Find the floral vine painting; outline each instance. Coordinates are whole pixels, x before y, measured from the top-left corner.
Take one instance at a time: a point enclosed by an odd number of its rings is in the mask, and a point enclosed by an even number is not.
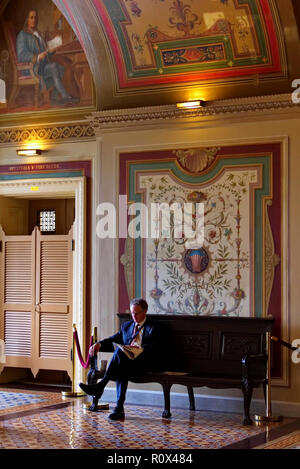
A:
[[[280,144],[263,144],[258,145],[223,147],[198,147],[145,152],[125,153],[120,155],[120,194],[125,194],[130,208],[135,203],[143,203],[147,208],[144,213],[145,219],[156,229],[148,234],[119,240],[119,311],[126,310],[129,299],[135,296],[143,296],[148,300],[150,313],[248,317],[252,316],[263,317],[271,314],[280,318],[281,286],[281,271],[279,259],[283,255],[280,227],[282,213],[280,169],[283,165]],[[200,219],[201,236],[193,237],[193,233]],[[135,215],[128,214],[128,223],[134,226]],[[182,219],[175,210],[181,211]]]

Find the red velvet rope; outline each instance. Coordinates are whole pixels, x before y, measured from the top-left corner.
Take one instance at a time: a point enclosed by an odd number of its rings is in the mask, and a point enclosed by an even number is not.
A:
[[[284,346],[291,350],[297,350],[297,347],[293,347],[292,345],[287,342],[282,340],[275,336],[271,336],[271,340],[275,341],[273,342],[278,342],[279,344]]]
[[[73,333],[73,335],[76,346],[79,359],[82,366],[82,367],[86,369],[89,366],[90,362],[90,356],[88,353],[88,358],[86,362],[84,360],[82,356],[81,350],[78,338],[77,330],[76,329]],[[93,335],[92,337],[91,335],[89,349],[93,344]]]

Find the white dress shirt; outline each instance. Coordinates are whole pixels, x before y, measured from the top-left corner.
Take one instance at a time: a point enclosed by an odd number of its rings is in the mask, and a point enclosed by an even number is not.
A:
[[[130,344],[136,346],[141,347],[143,331],[143,326],[146,320],[146,318],[140,323],[135,323],[135,326],[138,325],[139,332],[136,336]]]

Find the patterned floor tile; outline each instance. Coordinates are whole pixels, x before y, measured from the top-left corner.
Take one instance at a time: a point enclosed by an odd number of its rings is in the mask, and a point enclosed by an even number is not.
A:
[[[0,390],[0,417],[8,414],[35,409],[46,406],[57,404],[65,401],[61,393],[57,392],[29,391],[24,390],[20,391],[13,391],[9,389],[1,387]]]
[[[0,425],[0,448],[71,449],[142,449],[200,449],[221,448],[235,441],[247,438],[265,430],[263,426],[259,427],[254,426],[246,427],[242,425],[241,415],[234,415],[200,411],[194,412],[184,409],[174,409],[172,419],[161,419],[161,408],[127,405],[126,410],[126,417],[124,421],[112,421],[107,418],[110,411],[89,412],[83,405],[84,400],[78,399],[72,401],[69,406],[40,413],[35,413],[14,419],[3,420]]]
[[[300,431],[297,431],[293,433],[279,438],[273,441],[257,447],[254,449],[300,449]]]
[[[95,413],[88,411],[84,404],[88,401],[87,397],[81,398],[64,398],[60,392],[47,392],[7,389],[0,387],[0,449],[137,449],[191,450],[202,449],[218,449],[259,439],[262,443],[271,428],[264,425],[243,426],[241,415],[216,412],[192,411],[185,409],[172,409],[172,419],[161,418],[162,408],[136,405],[125,405],[126,417],[124,421],[112,421],[107,417],[112,410],[103,410]],[[257,447],[270,449],[300,446],[300,431],[293,431],[300,426],[295,419],[287,425],[292,425],[289,435]],[[283,426],[286,422],[271,425],[272,431],[280,431],[284,435]]]
[[[46,399],[39,395],[30,393],[10,392],[0,392],[0,411],[6,409],[10,407],[17,407],[25,405],[28,405],[36,403],[40,403],[41,401],[45,401]]]

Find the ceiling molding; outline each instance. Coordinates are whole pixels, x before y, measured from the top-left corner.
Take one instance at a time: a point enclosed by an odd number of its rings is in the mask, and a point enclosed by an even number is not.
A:
[[[174,126],[174,121],[179,123],[184,122],[200,122],[211,121],[219,119],[228,119],[232,118],[239,119],[254,116],[257,121],[258,114],[265,119],[267,115],[274,117],[274,112],[281,115],[288,111],[289,115],[294,114],[300,118],[300,105],[292,102],[292,94],[283,94],[281,95],[275,95],[255,97],[232,99],[208,102],[205,106],[197,109],[178,109],[175,104],[169,105],[144,107],[93,112],[88,119],[96,134],[100,132],[114,128],[121,128],[125,129],[131,127],[152,125],[156,123],[170,123]]]
[[[182,110],[177,108],[176,104],[112,110],[95,112],[86,117],[85,121],[78,122],[29,126],[20,126],[0,128],[0,147],[6,147],[11,145],[28,144],[32,142],[46,143],[50,142],[54,143],[84,141],[90,141],[95,140],[95,135],[115,129],[124,130],[131,128],[180,124],[201,123],[219,121],[223,123],[233,119],[237,120],[254,118],[256,120],[276,117],[281,118],[287,113],[289,117],[300,117],[300,105],[293,103],[291,94],[265,96],[233,99],[207,102],[205,107],[197,109]]]

